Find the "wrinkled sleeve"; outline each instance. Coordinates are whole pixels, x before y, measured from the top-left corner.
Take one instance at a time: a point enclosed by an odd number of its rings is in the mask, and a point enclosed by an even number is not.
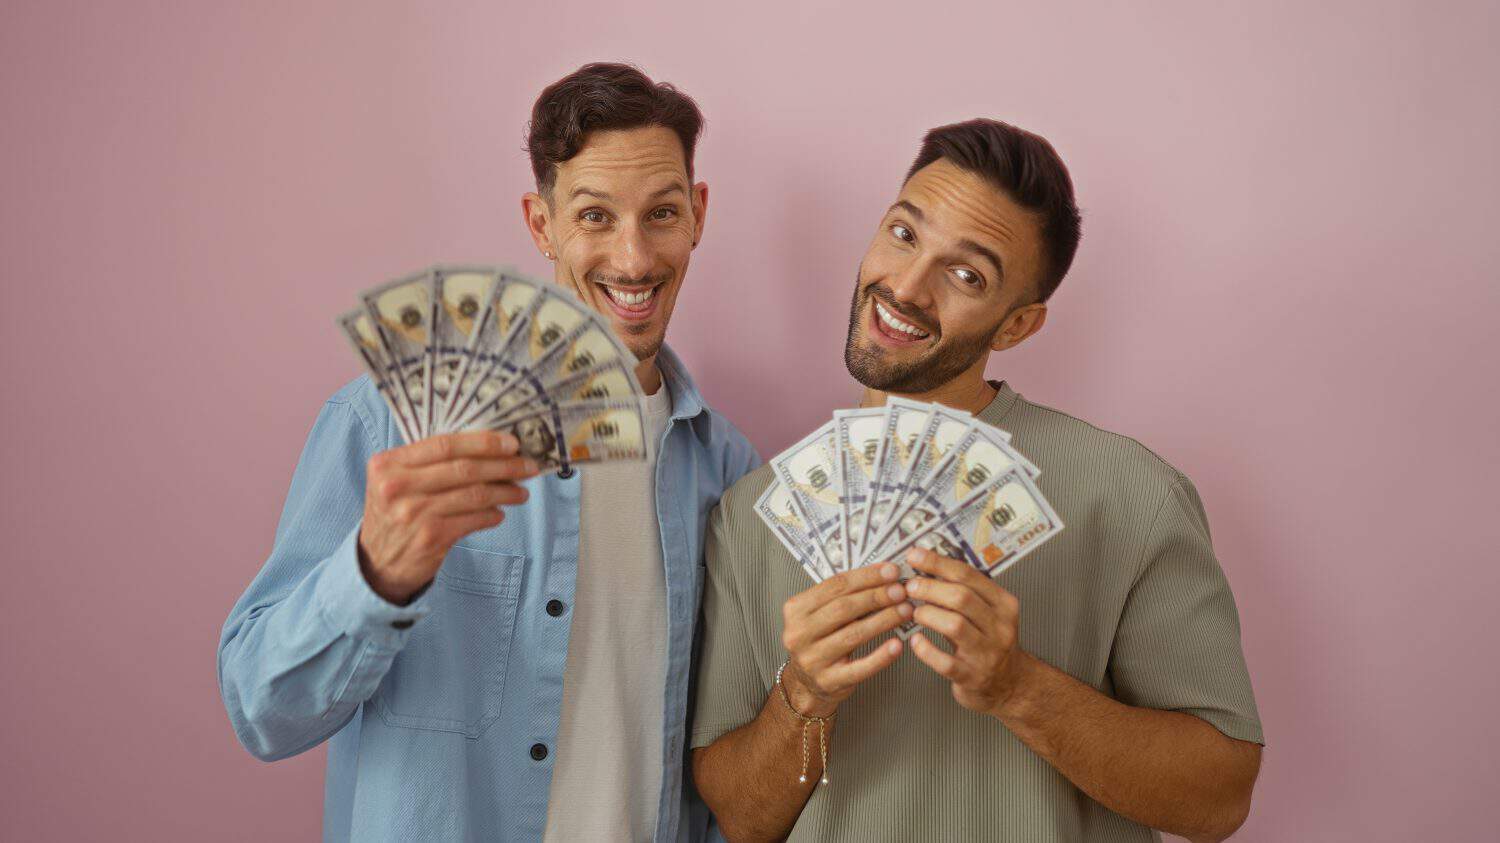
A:
[[[376,689],[415,624],[430,611],[421,597],[408,606],[391,605],[370,588],[358,567],[357,544],[364,495],[365,465],[379,445],[356,405],[332,399],[321,409],[296,468],[268,560],[233,608],[223,628],[218,649],[218,677],[223,701],[238,739],[257,759],[274,760],[300,753],[336,733]]]
[[[1129,705],[1182,712],[1201,718],[1231,738],[1265,744],[1241,643],[1239,617],[1229,584],[1213,551],[1206,516],[1192,482],[1179,474],[1164,496],[1145,542],[1139,573],[1128,598],[1116,633],[1109,669],[1116,697]]]

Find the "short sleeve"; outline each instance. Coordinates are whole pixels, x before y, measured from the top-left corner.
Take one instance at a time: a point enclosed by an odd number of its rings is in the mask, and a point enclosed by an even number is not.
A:
[[[1139,574],[1128,596],[1116,634],[1108,668],[1117,699],[1132,706],[1181,712],[1201,718],[1231,738],[1265,744],[1241,644],[1238,612],[1230,588],[1212,548],[1206,516],[1196,491],[1188,479],[1179,474],[1162,501],[1145,541]]]
[[[727,540],[725,505],[722,501],[711,514],[706,544],[706,576],[702,608],[700,649],[695,682],[695,702],[690,739],[692,749],[704,747],[756,717],[765,699],[767,682],[757,671],[746,621],[734,574],[734,549]]]

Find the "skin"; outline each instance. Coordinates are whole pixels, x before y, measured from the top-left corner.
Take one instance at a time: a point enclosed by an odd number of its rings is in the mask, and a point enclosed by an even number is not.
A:
[[[472,431],[437,436],[378,453],[368,461],[365,506],[357,547],[362,571],[374,591],[390,603],[404,606],[431,583],[453,543],[469,533],[496,526],[504,520],[503,506],[524,504],[529,492],[517,483],[538,473],[538,465],[531,459],[516,456],[520,445],[512,435],[490,431]]]
[[[592,133],[573,158],[557,166],[555,183],[544,194],[529,193],[522,197],[522,214],[538,249],[555,262],[555,279],[607,319],[618,336],[637,357],[636,374],[648,394],[655,394],[662,384],[656,361],[692,252],[701,238],[707,204],[707,184],[690,184],[681,142],[671,130],[654,127]],[[502,507],[523,504],[529,493],[517,483],[538,473],[536,462],[517,456],[519,446],[513,435],[490,432],[446,434],[375,455],[367,466],[367,492],[358,549],[362,571],[375,592],[393,604],[406,605],[431,583],[452,545],[466,534],[498,525],[505,518]],[[628,291],[655,290],[649,306],[633,311],[612,304],[605,288]]]
[[[782,682],[793,707],[807,716],[832,716],[861,683],[895,662],[903,647],[895,638],[860,659],[851,658],[855,648],[897,627],[905,616],[953,643],[954,653],[945,653],[920,633],[910,638],[912,655],[950,682],[956,705],[992,717],[1097,802],[1139,823],[1197,841],[1223,841],[1245,822],[1260,761],[1260,746],[1227,737],[1198,717],[1125,705],[1035,658],[1018,646],[1020,602],[996,582],[962,562],[920,549],[907,559],[922,576],[897,584],[895,565],[884,564],[846,571],[792,597],[785,603],[783,640],[790,657]],[[861,265],[853,298],[846,361],[866,388],[863,406],[879,406],[892,394],[978,412],[992,401],[996,392],[983,378],[988,354],[1017,346],[1043,328],[1047,310],[1036,294],[1045,268],[1039,222],[1003,192],[943,159],[915,173],[884,217]],[[779,687],[771,692],[756,719],[692,754],[695,783],[730,840],[773,840],[788,835],[818,782],[817,769],[800,785],[802,722],[786,710]],[[923,333],[922,337],[888,336],[872,313],[876,300]],[[914,611],[907,597],[924,601]]]
[[[637,375],[648,394],[654,394],[662,382],[655,363],[693,251],[702,237],[708,198],[707,183],[690,183],[682,146],[675,132],[662,127],[592,132],[576,156],[556,166],[556,182],[543,193],[527,193],[522,200],[522,212],[537,248],[555,263],[555,280],[609,320],[616,333],[638,358]],[[622,311],[606,292],[609,288],[629,292],[656,290],[644,319]]]

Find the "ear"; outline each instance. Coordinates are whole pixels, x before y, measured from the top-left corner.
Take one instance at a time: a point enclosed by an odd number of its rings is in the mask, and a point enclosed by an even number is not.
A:
[[[522,196],[521,207],[524,221],[533,240],[539,250],[551,258],[555,253],[548,234],[550,219],[550,203],[536,192],[529,192]]]
[[[705,181],[693,185],[691,202],[694,218],[693,244],[695,248],[701,242],[703,234],[706,217],[708,201],[708,187]]]
[[[1041,330],[1046,320],[1047,306],[1045,302],[1036,302],[1012,311],[1003,322],[991,345],[992,351],[1002,351],[1016,346]]]

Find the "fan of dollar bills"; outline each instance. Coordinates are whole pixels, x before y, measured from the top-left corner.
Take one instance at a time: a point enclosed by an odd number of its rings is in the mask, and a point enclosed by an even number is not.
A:
[[[1039,469],[1010,445],[1010,435],[967,414],[941,405],[890,398],[883,408],[836,411],[833,419],[770,461],[775,479],[758,500],[756,510],[784,546],[816,582],[859,566],[890,560],[900,565],[904,577],[914,574],[903,558],[915,546],[965,561],[993,577],[1063,529],[1061,520],[1035,484]]]
[[[646,451],[642,421],[642,391],[634,375],[635,358],[619,341],[604,320],[567,291],[493,266],[436,266],[362,293],[361,307],[339,317],[338,323],[363,361],[407,443],[445,432],[484,429],[507,431],[518,437],[523,453],[567,474],[575,462],[644,458]]]

